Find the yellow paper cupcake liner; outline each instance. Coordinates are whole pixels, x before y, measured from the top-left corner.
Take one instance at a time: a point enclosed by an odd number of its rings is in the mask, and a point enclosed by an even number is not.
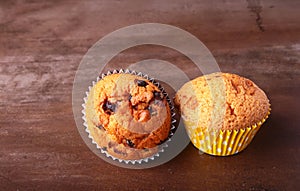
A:
[[[270,113],[270,111],[265,118],[256,124],[250,127],[238,130],[210,130],[206,128],[197,127],[193,129],[187,128],[187,133],[189,134],[190,139],[194,146],[203,152],[213,155],[220,156],[226,156],[235,154],[243,150],[247,147],[254,137],[262,125],[268,117]],[[186,124],[187,126],[190,125],[192,124]]]

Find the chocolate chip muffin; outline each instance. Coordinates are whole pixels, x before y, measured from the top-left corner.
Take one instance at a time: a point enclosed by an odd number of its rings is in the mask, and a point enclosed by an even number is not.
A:
[[[199,77],[185,84],[177,93],[175,97],[175,104],[180,108],[181,114],[184,120],[186,128],[194,145],[201,150],[210,154],[219,155],[226,155],[233,154],[240,151],[248,145],[261,125],[265,120],[269,113],[270,109],[270,103],[265,93],[255,84],[250,80],[234,74],[224,73],[215,73]]]
[[[155,85],[147,79],[136,75],[123,73],[116,73],[104,77],[95,84],[90,91],[86,101],[85,111],[88,129],[93,140],[104,150],[113,156],[123,159],[140,159],[152,155],[158,151],[156,147],[168,139],[171,127],[171,114],[170,107],[165,94]]]

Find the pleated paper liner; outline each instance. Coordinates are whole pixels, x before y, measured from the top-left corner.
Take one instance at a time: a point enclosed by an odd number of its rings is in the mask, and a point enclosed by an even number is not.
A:
[[[160,153],[164,152],[164,150],[168,145],[171,140],[171,138],[175,132],[176,128],[175,126],[176,122],[175,118],[175,113],[173,105],[167,94],[162,86],[152,78],[147,75],[133,71],[120,69],[122,70],[118,70],[110,71],[104,74],[97,78],[96,82],[92,81],[92,86],[89,86],[84,99],[83,110],[82,110],[85,129],[88,135],[92,142],[105,156],[114,160],[128,164],[139,164],[153,160],[158,157]],[[153,148],[145,149],[138,149],[130,148],[118,143],[112,139],[110,137],[103,128],[97,127],[93,121],[94,114],[86,109],[90,107],[92,103],[92,94],[89,93],[93,91],[93,86],[99,81],[107,75],[115,74],[117,73],[132,74],[137,76],[142,77],[148,80],[159,88],[166,98],[170,108],[171,114],[171,126],[169,136],[165,142]]]
[[[269,111],[266,117],[262,120],[256,124],[246,128],[237,130],[218,130],[203,128],[198,127],[194,129],[187,128],[188,133],[191,141],[196,148],[203,152],[211,155],[220,156],[226,156],[236,154],[240,152],[246,148],[250,143],[262,125],[266,120],[271,112]],[[191,125],[187,122],[186,126]]]

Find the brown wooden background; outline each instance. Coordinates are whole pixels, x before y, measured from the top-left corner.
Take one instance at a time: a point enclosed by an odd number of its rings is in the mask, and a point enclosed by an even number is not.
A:
[[[45,1],[26,0],[12,1],[0,0],[0,190],[157,190],[300,190],[299,114],[300,80],[300,2],[292,0],[285,1],[277,0],[268,1],[252,0],[235,1],[231,0],[215,1],[210,0],[200,1],[127,1],[65,0]],[[232,157],[212,157],[208,155],[199,155],[196,149],[190,144],[178,157],[163,165],[152,169],[134,170],[119,168],[103,161],[90,151],[80,137],[75,124],[72,111],[72,86],[76,70],[84,54],[95,42],[105,35],[121,27],[144,22],[156,22],[174,25],[188,31],[198,37],[212,52],[223,71],[235,73],[248,77],[257,83],[268,95],[272,104],[272,114],[250,145],[244,152]],[[115,60],[131,63],[132,58],[162,57],[178,63],[180,59],[158,49],[147,48],[130,51]]]

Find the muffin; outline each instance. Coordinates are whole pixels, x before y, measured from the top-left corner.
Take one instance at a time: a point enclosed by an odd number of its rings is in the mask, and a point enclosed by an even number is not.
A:
[[[231,155],[239,152],[246,148],[270,113],[270,103],[265,93],[256,85],[250,80],[234,74],[224,73],[214,73],[199,77],[186,83],[176,94],[174,99],[175,105],[179,108],[188,134],[195,147],[208,154],[222,156]]]
[[[91,87],[86,100],[84,112],[90,138],[96,143],[99,148],[109,156],[116,158],[120,161],[124,160],[131,161],[152,157],[158,153],[161,145],[167,140],[171,134],[171,120],[172,120],[170,103],[165,92],[157,86],[153,80],[149,80],[143,77],[129,73],[117,72],[105,76]]]

